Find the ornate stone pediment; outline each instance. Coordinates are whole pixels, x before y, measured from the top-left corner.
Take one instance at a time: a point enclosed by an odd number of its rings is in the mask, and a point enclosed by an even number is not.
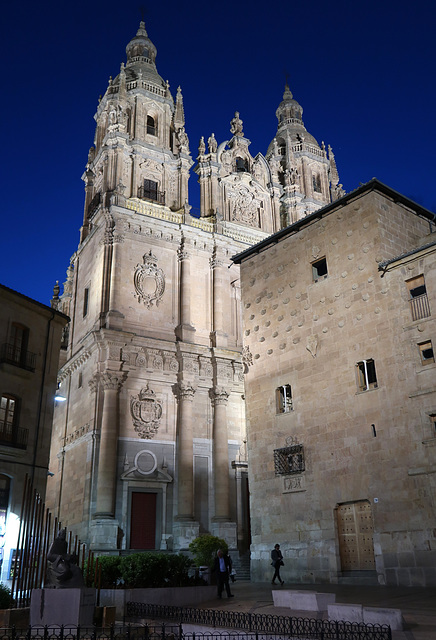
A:
[[[131,396],[130,408],[135,430],[141,438],[150,439],[155,435],[159,427],[162,414],[162,402],[156,398],[155,393],[147,384],[139,393],[137,396]]]

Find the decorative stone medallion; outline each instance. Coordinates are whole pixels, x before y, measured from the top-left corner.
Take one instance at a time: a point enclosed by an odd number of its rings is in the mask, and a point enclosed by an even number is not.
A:
[[[132,396],[130,407],[132,417],[135,430],[141,438],[150,439],[155,435],[158,430],[162,413],[162,402],[156,399],[155,392],[149,388],[148,383],[139,393],[137,396]]]
[[[165,288],[165,276],[163,270],[157,266],[157,259],[151,251],[143,256],[143,264],[138,264],[135,269],[134,276],[135,296],[140,304],[142,301],[149,310],[155,301],[157,307],[161,301]]]

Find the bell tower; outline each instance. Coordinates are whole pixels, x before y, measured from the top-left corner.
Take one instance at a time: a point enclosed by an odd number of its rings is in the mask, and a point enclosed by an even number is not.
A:
[[[286,82],[283,98],[276,111],[278,122],[277,134],[269,146],[266,156],[273,174],[281,185],[281,223],[282,227],[289,225],[335,200],[345,193],[339,183],[339,178],[333,153],[330,146],[327,153],[323,141],[320,147],[317,141],[307,130],[302,120],[303,108],[294,98]]]
[[[100,102],[95,116],[96,124],[94,146],[90,149],[84,178],[86,195],[83,225],[81,235],[82,241],[88,235],[93,215],[99,205],[109,206],[111,196],[116,196],[119,204],[123,205],[126,198],[138,198],[144,201],[166,206],[175,211],[182,208],[188,197],[188,186],[189,170],[192,164],[185,124],[182,91],[178,87],[175,104],[168,84],[158,73],[155,62],[157,53],[156,47],[149,38],[143,21],[134,37],[126,46],[127,62],[121,64],[120,72],[114,79],[110,78],[106,92]]]

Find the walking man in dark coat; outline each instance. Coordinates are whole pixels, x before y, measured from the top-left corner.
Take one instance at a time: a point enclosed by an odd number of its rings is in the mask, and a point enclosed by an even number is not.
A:
[[[273,567],[274,565],[275,571],[274,575],[272,579],[272,584],[276,584],[274,579],[278,578],[280,584],[283,585],[284,581],[281,580],[280,573],[280,567],[284,565],[282,552],[280,550],[280,545],[276,544],[274,548],[271,552],[271,558],[272,562],[271,563]]]

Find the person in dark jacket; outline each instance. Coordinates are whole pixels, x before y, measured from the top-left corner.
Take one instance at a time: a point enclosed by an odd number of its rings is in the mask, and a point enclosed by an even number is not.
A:
[[[283,585],[284,583],[280,576],[280,567],[284,565],[282,552],[280,550],[280,545],[276,544],[274,548],[271,552],[271,558],[272,562],[271,563],[273,567],[274,565],[275,571],[274,575],[272,579],[272,584],[276,584],[274,579],[278,578],[280,584]]]
[[[215,556],[213,571],[216,572],[217,578],[217,592],[218,598],[222,598],[222,592],[225,586],[228,599],[234,595],[230,593],[229,578],[231,570],[231,562],[230,557],[226,554],[220,549],[218,549],[216,558]]]

